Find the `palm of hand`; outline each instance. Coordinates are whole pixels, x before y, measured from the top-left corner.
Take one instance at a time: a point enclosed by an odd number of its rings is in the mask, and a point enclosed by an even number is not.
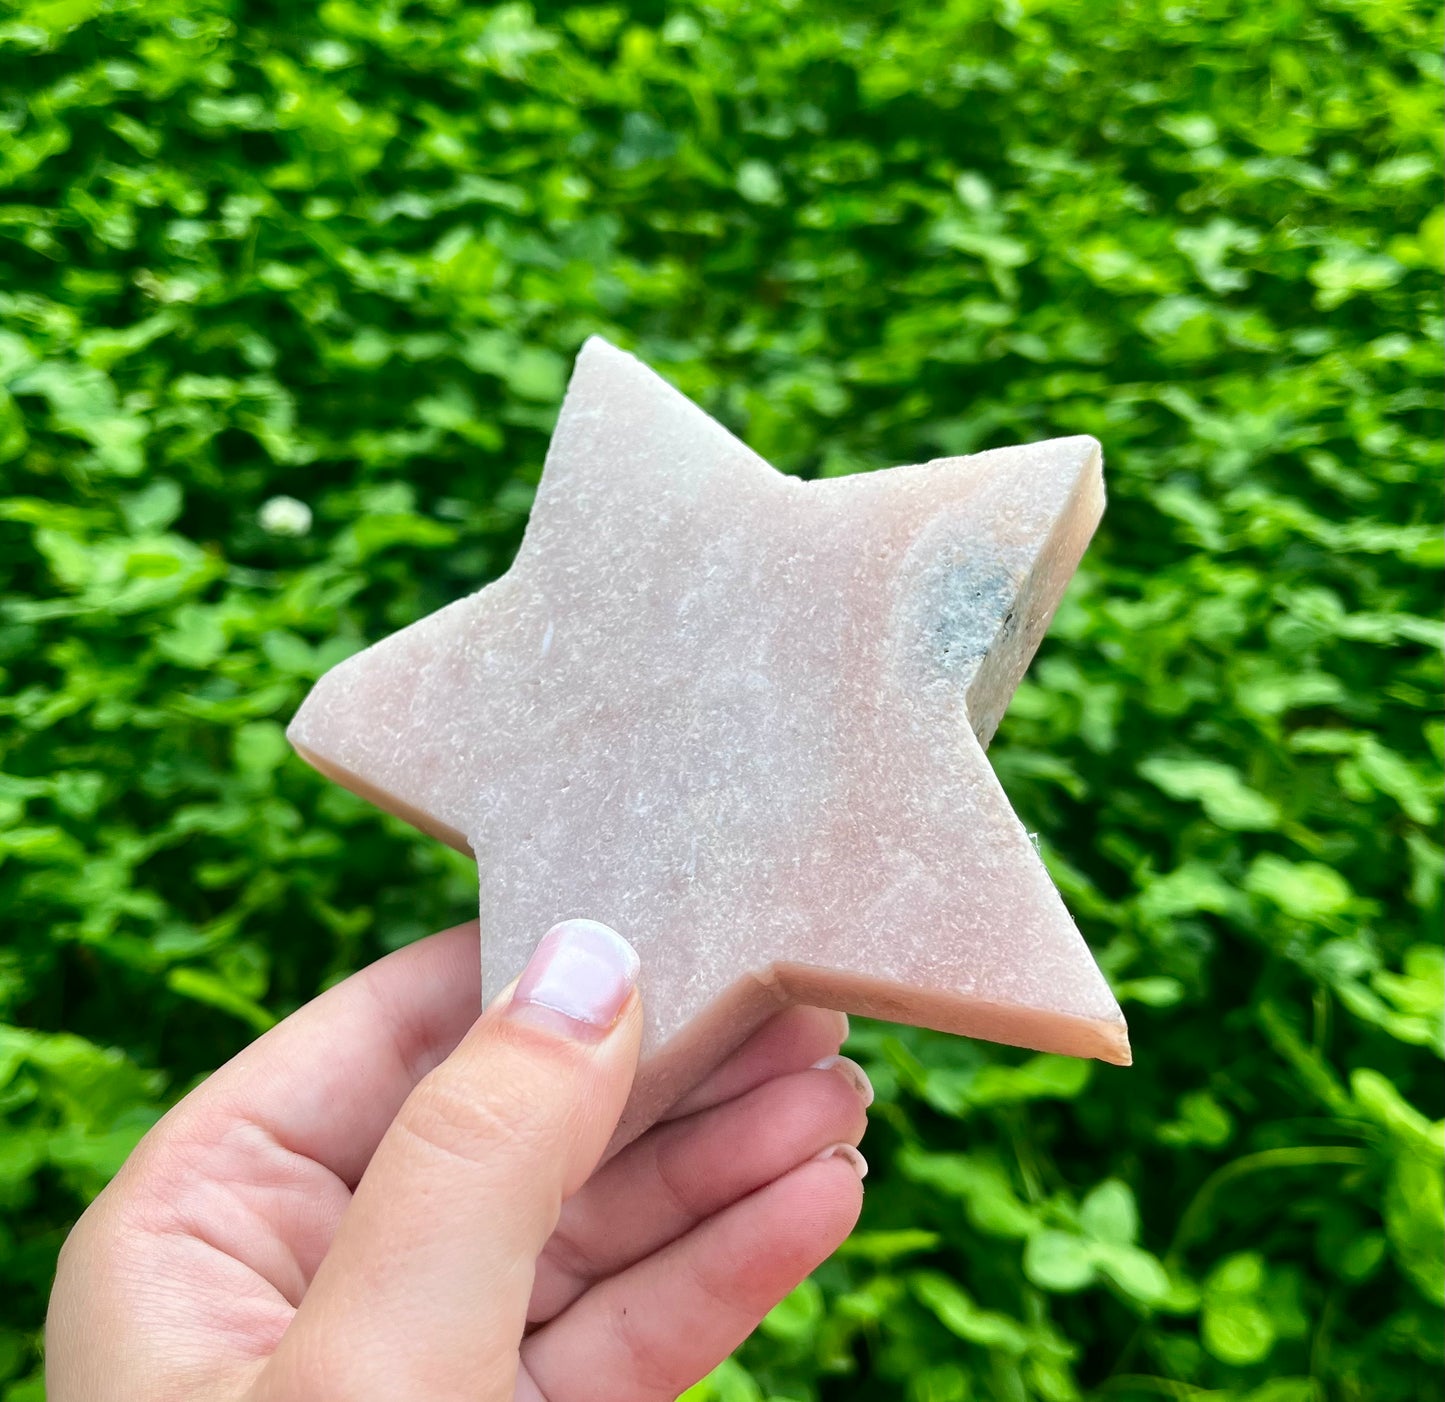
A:
[[[770,1307],[833,1249],[853,1225],[861,1200],[852,1155],[815,1156],[861,1138],[868,1092],[855,1067],[815,1068],[837,1050],[847,1024],[839,1015],[801,1009],[780,1014],[688,1098],[674,1115],[587,1177],[610,1132],[605,1112],[584,1104],[557,1132],[596,1146],[570,1181],[551,1188],[528,1155],[545,1154],[525,1098],[492,1087],[483,1110],[428,1088],[473,1021],[479,995],[475,926],[462,926],[389,957],[301,1010],[216,1074],[161,1122],[83,1219],[63,1252],[48,1332],[48,1380],[51,1402],[202,1399],[206,1402],[483,1398],[490,1402],[669,1402],[734,1348]],[[405,1157],[404,1172],[384,1165],[388,1155]]]

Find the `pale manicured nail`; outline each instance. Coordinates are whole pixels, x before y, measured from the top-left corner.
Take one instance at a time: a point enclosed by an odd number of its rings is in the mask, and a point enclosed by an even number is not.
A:
[[[830,1055],[814,1063],[812,1069],[835,1070],[841,1073],[854,1087],[866,1107],[873,1103],[874,1095],[872,1084],[862,1066],[850,1058],[840,1055]]]
[[[851,1166],[860,1180],[866,1178],[868,1171],[868,1164],[861,1152],[854,1146],[848,1143],[839,1143],[827,1147],[814,1156],[815,1161],[821,1161],[839,1157]]]
[[[505,1014],[576,1036],[594,1038],[614,1026],[637,981],[640,964],[634,948],[613,929],[595,921],[576,919],[559,923],[541,939],[515,989]]]

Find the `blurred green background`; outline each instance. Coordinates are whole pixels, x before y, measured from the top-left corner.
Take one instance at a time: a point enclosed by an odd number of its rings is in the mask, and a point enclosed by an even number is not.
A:
[[[1198,1398],[1288,1402],[1439,1397],[1442,1341],[1440,513],[1441,7],[1390,0],[936,0],[558,6],[390,0],[3,0],[0,37],[0,1398],[36,1402],[43,1299],[66,1227],[163,1107],[259,1031],[359,963],[472,912],[473,876],[461,860],[325,783],[288,754],[281,729],[311,681],[338,658],[502,572],[519,538],[573,352],[595,330],[638,352],[785,471],[817,477],[1079,431],[1104,443],[1112,507],[992,753],[999,772],[1127,1008],[1138,1062],[1130,1072],[875,1025],[853,1041],[878,1083],[865,1220],[854,1239],[695,1397],[713,1402],[1000,1402]]]

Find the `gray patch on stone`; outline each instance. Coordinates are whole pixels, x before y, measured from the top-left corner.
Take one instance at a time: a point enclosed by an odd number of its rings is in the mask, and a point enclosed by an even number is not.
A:
[[[932,668],[956,680],[970,680],[989,651],[1011,632],[1015,625],[1014,611],[1020,580],[996,557],[983,561],[945,564],[935,575],[926,591],[926,648]]]

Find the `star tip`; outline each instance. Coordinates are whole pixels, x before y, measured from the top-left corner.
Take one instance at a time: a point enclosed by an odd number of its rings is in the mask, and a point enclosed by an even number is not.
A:
[[[628,366],[636,366],[640,364],[634,357],[614,345],[604,337],[595,333],[588,336],[576,352],[568,382],[564,403],[584,385],[604,382],[620,369],[625,373]]]
[[[1102,473],[1103,455],[1103,446],[1099,439],[1089,434],[1077,434],[1058,440],[1058,447],[1077,451],[1078,458],[1078,470],[1082,472],[1094,467]]]
[[[1133,1057],[1127,1027],[1121,1019],[1118,1023],[1109,1025],[1105,1030],[1106,1045],[1098,1058],[1110,1064],[1122,1067],[1133,1066]]]
[[[328,731],[327,718],[339,697],[345,697],[348,689],[354,684],[360,660],[373,650],[368,648],[336,663],[314,681],[286,725],[284,735],[293,750],[310,765],[317,768],[322,767],[318,755],[324,747]]]
[[[579,365],[584,358],[599,355],[625,355],[626,353],[598,333],[593,333],[586,338],[579,349],[576,359]]]
[[[293,752],[305,762],[314,768],[319,767],[311,741],[311,727],[310,722],[315,692],[314,687],[312,692],[307,695],[285,728],[284,735]]]
[[[1072,492],[1081,492],[1092,502],[1095,525],[1102,514],[1106,496],[1103,447],[1099,440],[1091,435],[1081,434],[1055,441],[1060,454],[1055,459],[1055,480],[1060,489],[1067,485]]]
[[[304,740],[307,713],[311,710],[319,687],[328,674],[324,673],[312,685],[286,725],[284,733],[286,739],[294,749],[299,749]]]

